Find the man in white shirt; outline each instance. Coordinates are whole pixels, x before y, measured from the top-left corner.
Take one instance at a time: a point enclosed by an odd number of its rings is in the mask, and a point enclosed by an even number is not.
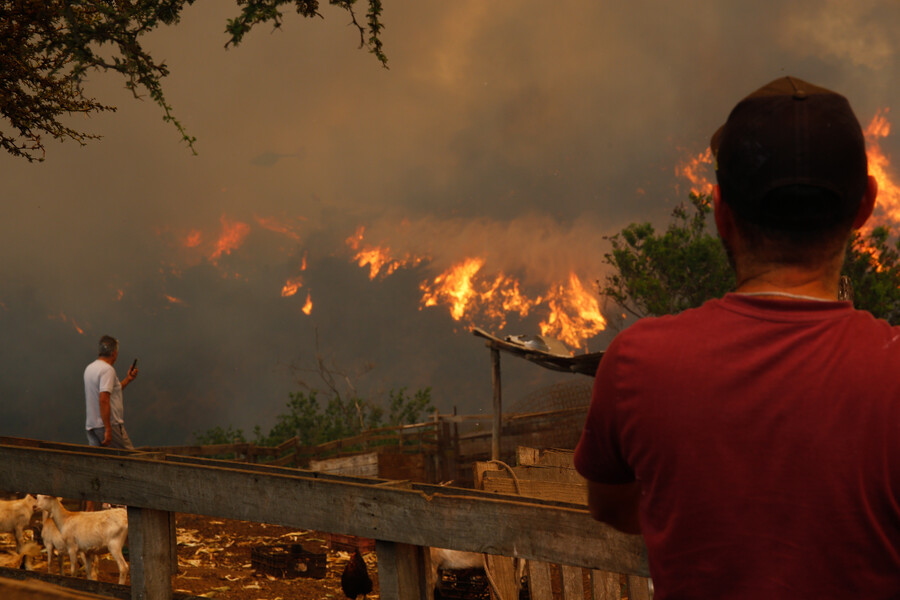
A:
[[[114,365],[118,357],[118,340],[105,334],[99,341],[99,357],[85,368],[84,377],[86,408],[86,433],[90,445],[127,449],[134,447],[124,427],[124,414],[123,391],[136,377],[138,373],[137,365],[132,365],[125,379],[120,382],[115,372]]]

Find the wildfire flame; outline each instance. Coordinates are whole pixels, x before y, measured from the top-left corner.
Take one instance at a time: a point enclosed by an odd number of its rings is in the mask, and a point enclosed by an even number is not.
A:
[[[311,298],[311,296],[308,291],[306,301],[301,311],[307,315],[311,314],[313,308],[313,304]]]
[[[62,312],[57,313],[59,314],[53,315],[49,315],[48,318],[52,320],[58,320],[64,323],[68,323],[72,325],[79,335],[85,335],[85,331],[78,325],[76,321]]]
[[[203,237],[201,232],[196,229],[191,229],[183,238],[182,245],[187,248],[195,248],[199,246],[202,242]]]
[[[570,347],[578,348],[584,346],[585,341],[606,328],[606,320],[601,313],[597,299],[587,292],[576,274],[570,273],[568,284],[553,283],[545,294],[531,296],[522,292],[520,282],[515,278],[502,273],[492,276],[481,276],[480,272],[485,264],[485,260],[477,257],[464,259],[429,281],[422,282],[420,289],[422,293],[421,308],[446,304],[453,319],[473,324],[476,319],[489,321],[499,328],[505,327],[507,316],[514,313],[523,318],[539,307],[549,313],[540,324],[542,334],[558,338]]]
[[[298,276],[299,277],[289,278],[283,287],[281,291],[281,297],[290,297],[295,295],[299,290],[303,283],[302,278]]]
[[[420,288],[423,293],[421,304],[426,307],[435,306],[443,302],[449,306],[451,317],[455,320],[460,320],[466,312],[467,306],[481,295],[474,289],[473,278],[484,264],[484,260],[479,258],[468,258],[436,277],[430,284],[426,281],[421,284]]]
[[[222,225],[222,231],[215,244],[213,252],[209,255],[209,261],[216,265],[223,254],[227,255],[241,246],[244,240],[250,231],[250,227],[245,223],[238,221],[231,221],[223,214],[220,220]]]
[[[713,164],[712,151],[708,148],[703,152],[687,159],[675,167],[675,174],[686,179],[690,182],[692,194],[700,195],[708,195],[712,194],[713,184],[707,176],[708,167]]]
[[[604,330],[606,326],[606,320],[602,314],[597,298],[593,295],[585,291],[584,287],[576,274],[572,273],[569,278],[568,286],[558,285],[553,288],[547,301],[551,310],[548,319],[539,323],[542,334],[558,338],[569,346],[578,347],[584,339],[594,336]]]
[[[900,222],[900,190],[890,174],[888,168],[891,163],[881,148],[879,139],[890,135],[890,124],[887,118],[889,108],[885,108],[878,111],[864,132],[867,144],[867,153],[869,174],[876,179],[878,186],[878,193],[876,205],[877,214],[875,218],[871,219],[867,227],[868,228],[881,224],[892,224]]]
[[[369,278],[373,280],[378,276],[387,277],[400,268],[413,267],[421,263],[424,259],[408,253],[400,257],[392,256],[390,248],[368,245],[363,245],[364,229],[361,225],[352,237],[347,238],[346,243],[355,252],[354,259],[360,268],[369,265]]]

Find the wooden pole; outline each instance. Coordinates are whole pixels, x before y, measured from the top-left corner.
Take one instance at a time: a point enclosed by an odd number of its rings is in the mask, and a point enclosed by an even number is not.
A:
[[[502,406],[501,380],[500,361],[500,354],[499,350],[491,347],[492,371],[493,397],[493,420],[492,437],[491,460],[500,460],[500,445]]]
[[[173,558],[176,562],[178,558],[172,556],[172,541],[170,537],[171,516],[169,512],[128,506],[129,540],[132,600],[171,600],[173,596],[171,581],[173,566]]]

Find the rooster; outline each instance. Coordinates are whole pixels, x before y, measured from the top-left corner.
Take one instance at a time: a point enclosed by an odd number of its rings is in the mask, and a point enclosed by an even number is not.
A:
[[[373,583],[367,571],[366,564],[357,547],[346,566],[341,576],[341,586],[344,593],[347,598],[354,600],[360,596],[364,597],[372,591]]]

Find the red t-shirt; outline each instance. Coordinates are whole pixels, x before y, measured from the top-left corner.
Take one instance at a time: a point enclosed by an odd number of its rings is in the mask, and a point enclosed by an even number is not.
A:
[[[616,337],[600,363],[587,422],[575,455],[575,467],[587,479],[603,483],[641,482],[640,522],[647,547],[656,600],[676,598],[792,598],[900,598],[900,330],[842,302],[775,300],[731,294],[675,316],[643,319]]]

